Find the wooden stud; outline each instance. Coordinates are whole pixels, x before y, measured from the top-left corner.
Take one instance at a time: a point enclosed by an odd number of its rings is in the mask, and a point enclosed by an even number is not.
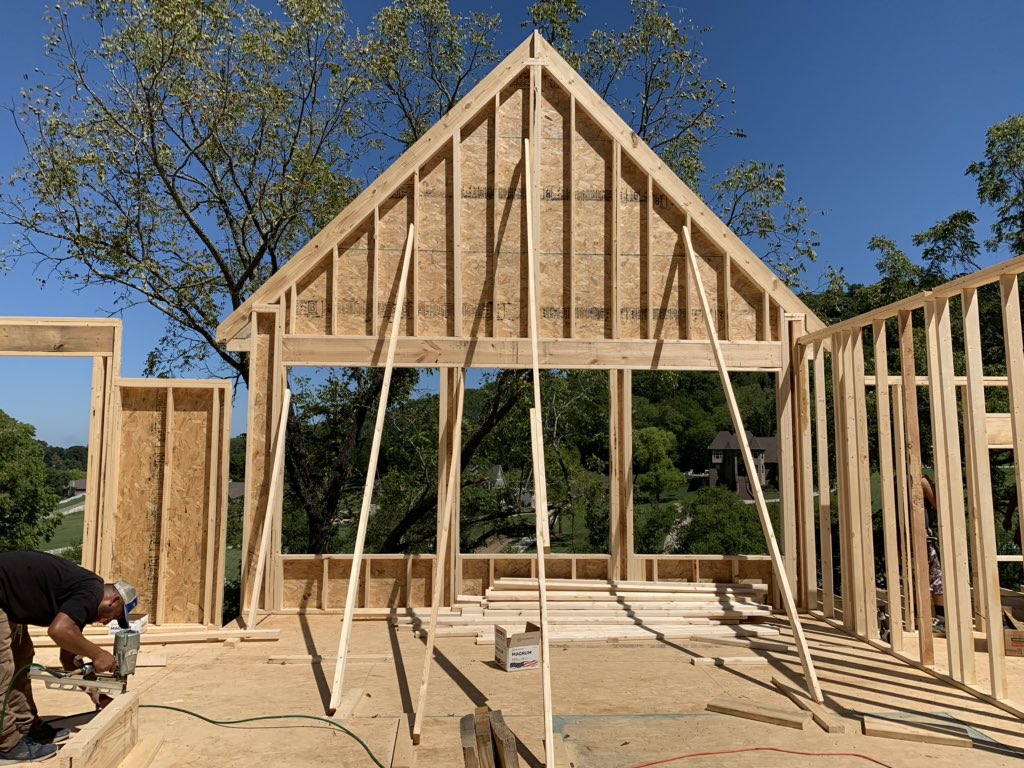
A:
[[[463,752],[464,768],[479,768],[480,764],[477,755],[477,748],[475,718],[474,714],[468,714],[460,718],[460,739]]]
[[[894,444],[896,460],[895,464],[896,476],[896,493],[900,550],[903,554],[901,565],[903,616],[904,625],[907,631],[913,631],[915,626],[915,596],[914,581],[915,577],[913,563],[911,538],[909,484],[907,477],[905,456],[907,457],[904,421],[904,401],[902,385],[899,380],[893,380],[892,385],[895,395],[892,399]]]
[[[876,386],[876,410],[877,432],[885,564],[887,605],[890,629],[890,643],[894,650],[903,650],[903,641],[902,601],[900,596],[899,553],[895,501],[895,483],[891,426],[890,395],[886,330],[886,320],[874,320],[872,327]]]
[[[784,605],[799,652],[809,692],[814,701],[821,703],[823,699],[801,624],[797,615],[792,593],[776,540],[751,452],[744,430],[743,420],[736,402],[728,372],[715,332],[707,297],[697,268],[696,257],[691,237],[688,219],[683,234],[688,261],[693,272],[704,318],[718,365],[719,373],[747,472],[750,479],[761,524],[770,551],[775,579],[779,582]]]
[[[1008,385],[1009,404],[1018,508],[1018,530],[1024,531],[1024,393],[1024,334],[1021,321],[1019,281],[1016,275],[1003,275],[999,279],[1004,335],[1004,343]]]
[[[575,242],[575,236],[577,217],[576,195],[570,195],[568,221],[566,225],[569,233],[568,239],[569,251],[566,257],[569,262],[569,273],[567,277],[569,286],[568,312],[569,316],[569,338],[574,338],[576,334],[576,326],[575,309],[576,305]],[[575,157],[576,141],[576,96],[570,92],[570,146],[567,160],[569,164],[570,190],[575,190],[577,181]]]
[[[285,438],[292,391],[285,389],[282,406],[279,414],[274,447],[270,489],[267,508],[263,523],[263,530],[254,575],[254,583],[251,602],[246,623],[249,628],[255,627],[256,614],[270,546],[271,534],[273,529],[278,497],[281,491],[281,470],[283,466],[285,447]]]
[[[780,508],[780,523],[782,530],[782,547],[786,577],[793,592],[797,593],[798,548],[797,544],[796,493],[795,470],[796,462],[793,423],[793,361],[789,322],[781,310],[779,320],[781,333],[782,367],[776,378],[776,397],[777,407]],[[696,261],[690,268],[698,280]],[[752,483],[753,479],[748,476],[748,481]]]
[[[169,543],[167,535],[171,506],[171,498],[173,467],[174,433],[173,423],[174,405],[174,387],[169,387],[166,391],[165,401],[162,466],[161,471],[162,485],[160,513],[159,554],[157,585],[157,593],[154,600],[154,623],[159,624],[166,619],[166,605],[168,588],[166,570]]]
[[[994,522],[992,490],[988,451],[984,388],[981,379],[983,371],[977,288],[969,287],[962,294],[966,371],[968,379],[965,411],[969,411],[972,422],[972,450],[969,458],[972,468],[977,506],[983,592],[981,612],[985,617],[991,693],[995,699],[1008,698],[999,580],[996,558],[997,553]]]
[[[611,230],[611,277],[610,281],[612,320],[611,334],[613,338],[621,338],[621,327],[620,266],[620,245],[619,241],[620,219],[620,205],[621,149],[619,144],[615,141],[612,148],[612,182],[611,197],[612,201]]]
[[[719,331],[719,338],[723,340],[729,340],[732,338],[731,331],[731,314],[730,302],[731,276],[731,259],[728,251],[724,251],[722,254],[723,263],[719,303],[722,313],[722,322]]]
[[[221,625],[221,618],[213,612],[214,594],[224,590],[214,589],[216,585],[214,564],[223,549],[218,550],[214,547],[220,542],[217,534],[218,498],[221,460],[223,456],[218,453],[221,437],[219,426],[221,416],[219,392],[213,391],[212,398],[209,431],[206,449],[206,464],[209,476],[209,487],[207,493],[207,532],[205,552],[205,563],[204,594],[202,607],[203,623],[207,625]]]
[[[911,528],[915,594],[918,620],[919,657],[922,663],[928,666],[934,665],[934,656],[931,595],[929,589],[929,578],[925,514],[923,502],[920,438],[915,366],[913,322],[911,311],[907,310],[898,314],[901,358],[901,375],[903,383],[905,459],[906,463],[906,481],[909,487]]]
[[[462,140],[461,127],[457,127],[454,134],[452,144],[453,181],[451,193],[452,201],[451,205],[453,233],[452,255],[453,263],[453,283],[452,292],[454,305],[453,310],[452,336],[461,336],[463,332],[463,288],[462,265],[462,217],[461,144]]]
[[[876,584],[870,480],[871,472],[869,457],[867,422],[867,409],[864,379],[864,345],[863,330],[857,330],[852,335],[851,355],[853,359],[853,386],[856,432],[855,476],[860,486],[859,501],[853,509],[855,524],[860,525],[860,555],[862,560],[861,571],[863,582],[863,591],[865,630],[871,639],[877,639],[879,631],[877,609]]]
[[[933,453],[940,493],[938,497],[940,535],[943,540],[943,571],[945,599],[947,643],[951,674],[963,683],[975,684],[976,676],[967,532],[963,492],[964,484],[960,446],[960,420],[958,414],[951,326],[950,300],[946,297],[933,300],[934,332],[928,339],[936,344],[935,360],[941,397],[932,389],[932,402],[941,406],[941,411],[933,414]]]
[[[130,691],[118,696],[88,723],[80,728],[61,748],[58,757],[57,768],[104,768],[120,765],[138,743],[138,720],[139,692]]]
[[[814,348],[813,368],[815,400],[815,428],[819,505],[819,544],[821,556],[822,590],[822,607],[825,615],[834,616],[834,579],[833,574],[834,562],[832,549],[831,524],[831,488],[828,457],[827,410],[826,405],[824,375],[824,352],[823,343],[819,342]]]
[[[394,352],[397,339],[401,332],[401,312],[405,304],[407,283],[414,237],[414,225],[410,224],[405,249],[392,322],[388,354],[378,407],[376,423],[371,445],[367,474],[352,561],[345,610],[329,709],[331,714],[338,708],[341,698],[346,656],[357,592],[359,568],[367,528],[382,434],[394,362]]]
[[[804,359],[804,350],[795,343],[806,330],[804,317],[794,319],[792,333],[793,349],[791,357],[794,367],[796,387],[796,434],[798,438],[796,445],[799,458],[796,466],[798,471],[797,498],[799,545],[799,574],[800,594],[798,600],[807,610],[817,606],[817,553],[815,539],[813,484],[813,467],[810,392],[808,361]]]

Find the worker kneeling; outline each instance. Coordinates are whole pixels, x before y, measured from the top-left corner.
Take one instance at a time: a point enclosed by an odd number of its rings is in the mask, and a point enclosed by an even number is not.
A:
[[[60,662],[66,670],[75,669],[75,656],[91,659],[96,673],[115,673],[115,657],[87,639],[81,631],[86,623],[117,621],[121,627],[128,628],[128,614],[138,603],[137,590],[128,583],[105,584],[99,576],[63,558],[42,552],[0,552],[0,697],[8,693],[0,738],[0,765],[44,760],[57,754],[57,744],[70,736],[68,729],[56,729],[40,719],[33,698],[27,666],[33,662],[34,647],[26,625],[46,626],[50,637],[60,649]]]

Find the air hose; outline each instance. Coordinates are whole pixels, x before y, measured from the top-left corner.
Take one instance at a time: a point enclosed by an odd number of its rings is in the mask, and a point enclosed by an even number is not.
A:
[[[204,721],[213,725],[224,727],[259,721],[289,719],[300,719],[311,720],[327,724],[341,731],[356,741],[364,750],[378,768],[385,768],[382,762],[375,756],[366,743],[354,733],[335,721],[325,717],[295,714],[262,716],[232,720],[215,720],[186,709],[167,705],[151,704],[139,704],[140,708],[161,709],[185,714]],[[34,663],[29,663],[18,669],[12,677],[4,694],[2,706],[0,710],[0,729],[5,721],[9,697],[17,678],[31,668],[46,670],[45,666]]]

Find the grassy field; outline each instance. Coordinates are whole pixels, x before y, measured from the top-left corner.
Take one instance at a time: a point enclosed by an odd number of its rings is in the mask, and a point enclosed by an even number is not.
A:
[[[80,511],[64,515],[58,528],[53,537],[42,545],[41,549],[50,550],[59,549],[81,543],[83,535],[84,511]]]

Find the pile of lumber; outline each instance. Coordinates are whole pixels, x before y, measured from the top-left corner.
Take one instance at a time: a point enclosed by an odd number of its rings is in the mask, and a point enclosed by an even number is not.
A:
[[[506,725],[501,711],[491,711],[487,706],[477,708],[473,713],[460,718],[460,731],[464,761],[464,768],[519,768],[516,738]]]
[[[777,635],[778,629],[756,623],[772,615],[770,606],[764,603],[768,587],[762,583],[643,582],[567,579],[547,579],[548,639],[554,642],[618,639],[681,639],[699,636],[751,637]],[[527,622],[540,623],[537,579],[526,578],[501,578],[482,596],[459,596],[452,608],[439,611],[435,636],[473,636],[481,644],[494,644],[494,625],[499,624],[510,632],[524,632]],[[397,625],[411,625],[417,633],[430,629],[430,609],[416,609],[394,619]]]

